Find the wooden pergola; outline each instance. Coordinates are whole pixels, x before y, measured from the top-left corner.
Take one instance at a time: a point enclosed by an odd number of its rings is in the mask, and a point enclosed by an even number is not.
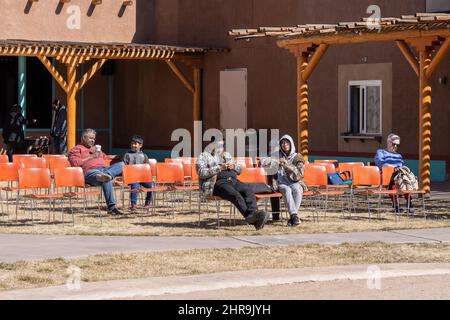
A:
[[[207,52],[220,52],[224,49],[215,49],[191,47],[178,47],[158,45],[105,43],[94,44],[90,43],[79,43],[9,40],[0,40],[0,56],[16,56],[35,57],[40,60],[59,85],[67,93],[68,123],[68,137],[67,141],[69,150],[76,145],[76,95],[101,68],[107,60],[112,59],[157,60],[164,61],[192,94],[192,109],[194,121],[201,120],[201,70],[203,66],[203,54]],[[175,61],[180,61],[192,70],[192,81],[179,69]],[[94,61],[88,71],[77,78],[77,68],[89,61]],[[67,72],[65,77],[52,62],[52,58],[65,67]]]
[[[239,29],[230,31],[229,34],[239,40],[264,37],[279,37],[278,46],[289,50],[297,59],[298,90],[297,88],[298,106],[297,104],[299,148],[304,156],[308,159],[309,149],[308,129],[310,103],[308,93],[308,80],[321,59],[331,45],[365,43],[370,42],[395,41],[398,47],[418,77],[419,87],[419,155],[420,185],[425,191],[430,192],[431,132],[431,113],[432,89],[429,80],[450,49],[450,14],[424,13],[418,13],[414,15],[402,16],[398,18],[382,18],[378,20],[363,19],[359,22],[343,22],[336,24],[311,24],[292,27],[262,27],[255,29]]]

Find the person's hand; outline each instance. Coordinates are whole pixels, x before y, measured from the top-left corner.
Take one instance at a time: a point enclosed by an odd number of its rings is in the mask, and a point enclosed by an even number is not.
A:
[[[32,119],[32,123],[37,123],[39,121],[36,119]]]
[[[100,151],[96,151],[92,153],[92,158],[100,158],[102,156],[102,152]]]
[[[280,165],[286,165],[287,164],[287,160],[284,158],[280,158],[279,161]]]
[[[226,164],[227,165],[227,169],[229,170],[233,170],[237,167],[236,166],[234,163],[231,162]]]

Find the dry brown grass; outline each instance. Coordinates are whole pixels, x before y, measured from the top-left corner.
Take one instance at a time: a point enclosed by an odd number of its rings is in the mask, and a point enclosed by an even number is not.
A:
[[[0,263],[0,290],[41,287],[65,284],[68,276],[67,271],[68,267],[73,265],[81,268],[81,281],[86,282],[92,282],[125,279],[136,279],[148,277],[163,277],[167,276],[200,274],[255,269],[278,269],[359,264],[413,263],[441,263],[450,262],[450,245],[438,244],[416,244],[390,245],[382,243],[362,243],[358,244],[289,246],[230,249],[215,249],[137,254],[109,254],[71,260],[60,259],[35,262]]]
[[[0,215],[0,233],[69,235],[162,236],[228,236],[251,235],[272,235],[302,233],[318,233],[353,232],[387,230],[450,227],[450,201],[427,201],[427,207],[428,219],[424,219],[420,214],[413,217],[404,215],[397,221],[393,213],[387,212],[369,218],[366,205],[362,203],[357,214],[343,216],[341,212],[328,212],[326,217],[320,212],[320,222],[313,222],[312,209],[302,205],[300,216],[306,222],[298,228],[291,228],[286,226],[286,222],[269,223],[263,231],[256,232],[253,227],[247,225],[238,212],[236,216],[236,224],[230,226],[229,211],[225,205],[221,214],[221,228],[217,228],[216,221],[216,214],[213,203],[209,208],[209,212],[203,207],[201,225],[198,225],[198,212],[186,213],[187,209],[181,212],[178,202],[175,208],[157,208],[157,215],[130,214],[117,218],[107,216],[104,210],[101,219],[98,215],[98,211],[95,207],[90,207],[85,213],[78,208],[75,215],[75,227],[71,222],[72,217],[68,212],[62,213],[60,209],[50,215],[51,223],[48,219],[48,211],[40,209],[34,212],[35,220],[32,225],[30,210],[24,210],[23,205],[19,211],[18,222],[15,222],[14,207],[10,206],[10,216]],[[383,208],[390,212],[389,205],[384,204]],[[63,214],[65,223],[61,223]],[[195,202],[192,208],[198,207]]]

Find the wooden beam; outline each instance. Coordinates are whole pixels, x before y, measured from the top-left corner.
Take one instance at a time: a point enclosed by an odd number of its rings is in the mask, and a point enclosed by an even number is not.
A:
[[[420,57],[419,61],[420,65],[419,98],[419,171],[419,179],[420,187],[428,193],[431,191],[431,178],[430,180],[431,172],[431,105],[432,99],[431,94],[432,90],[430,80],[427,76],[427,71],[431,65],[430,48],[419,52]]]
[[[63,77],[58,71],[48,58],[44,56],[38,56],[38,58],[50,73],[64,91],[66,92],[70,89],[68,89],[68,85],[64,78]]]
[[[419,69],[419,63],[417,59],[413,54],[407,43],[403,40],[397,40],[396,43],[402,53],[418,77],[420,72]]]
[[[75,85],[75,89],[77,92],[82,89],[87,82],[98,72],[108,59],[101,59],[97,61],[92,65],[92,66],[82,77]]]
[[[67,140],[68,150],[71,150],[76,144],[76,97],[77,91],[75,90],[76,78],[77,72],[75,64],[67,65],[68,86],[69,90],[67,92],[67,107],[68,111],[67,124],[67,128],[68,136]]]
[[[179,69],[172,61],[168,60],[166,60],[166,61],[167,64],[170,68],[180,80],[191,93],[194,94],[195,92],[194,86],[190,84],[190,83],[187,79]]]
[[[305,53],[298,56],[297,61],[297,104],[298,138],[299,150],[307,162],[309,155],[309,127],[308,129],[309,121],[309,99],[308,82],[304,80],[302,75],[308,66],[308,55],[309,54]]]
[[[201,69],[197,68],[194,68],[193,71],[194,84],[193,103],[193,121],[200,121],[202,120],[201,113]]]
[[[440,64],[447,54],[450,49],[450,37],[448,37],[440,48],[435,56],[432,61],[426,73],[427,78],[431,78],[434,72]]]
[[[371,42],[390,41],[405,40],[411,38],[431,37],[430,36],[446,38],[450,36],[450,29],[441,29],[439,30],[413,30],[384,33],[365,33],[361,34],[355,33],[350,33],[342,34],[338,36],[334,35],[324,36],[314,36],[302,38],[285,39],[277,41],[278,46],[283,47],[287,47],[291,45],[310,43],[314,43],[318,45],[323,43],[328,44],[343,44],[358,43]]]
[[[316,68],[319,62],[323,56],[327,51],[330,45],[326,44],[321,44],[318,48],[313,54],[313,55],[306,68],[302,73],[302,76],[304,81],[308,81],[315,68]]]

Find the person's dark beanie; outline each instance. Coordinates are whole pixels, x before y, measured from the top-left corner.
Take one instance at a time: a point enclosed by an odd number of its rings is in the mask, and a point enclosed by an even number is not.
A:
[[[142,137],[138,135],[134,135],[131,140],[131,142],[135,142],[141,144],[143,144],[144,141]]]

